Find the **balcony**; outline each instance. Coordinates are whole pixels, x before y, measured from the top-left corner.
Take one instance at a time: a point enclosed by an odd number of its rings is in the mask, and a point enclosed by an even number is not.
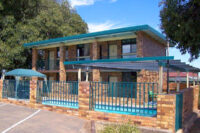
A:
[[[38,71],[51,70],[59,70],[59,59],[55,60],[38,60],[37,63],[37,69]]]

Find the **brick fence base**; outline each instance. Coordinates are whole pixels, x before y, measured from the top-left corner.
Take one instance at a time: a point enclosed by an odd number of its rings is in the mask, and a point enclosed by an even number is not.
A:
[[[130,122],[136,125],[141,126],[150,127],[160,129],[164,129],[169,130],[169,131],[174,133],[175,132],[176,104],[176,94],[159,94],[157,97],[157,116],[153,117],[138,116],[132,115],[119,114],[111,113],[98,112],[96,111],[90,110],[90,104],[89,100],[90,96],[90,91],[89,82],[80,82],[79,85],[79,108],[75,109],[63,107],[44,105],[40,103],[37,103],[36,96],[37,86],[35,81],[31,81],[30,86],[30,101],[21,101],[6,99],[2,99],[2,86],[3,83],[0,79],[0,95],[1,93],[0,100],[2,102],[9,103],[38,109],[42,109],[50,111],[54,111],[60,113],[77,116],[78,117],[90,120],[102,121],[113,122],[122,123],[126,122]],[[183,93],[183,111],[182,115],[183,121],[183,127],[184,131],[188,130],[187,126],[189,125],[186,122],[188,117],[197,109],[198,104],[196,103],[198,100],[198,94],[199,88],[200,87],[196,86],[195,87],[183,90],[179,93]],[[192,104],[192,106],[188,105]],[[190,124],[192,120],[190,120]]]

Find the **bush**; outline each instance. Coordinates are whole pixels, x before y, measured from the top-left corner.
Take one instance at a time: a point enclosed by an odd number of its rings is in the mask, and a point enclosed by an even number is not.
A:
[[[139,129],[135,126],[130,124],[130,122],[125,124],[119,124],[121,125],[117,124],[112,124],[105,126],[103,130],[100,131],[100,133],[140,133]]]

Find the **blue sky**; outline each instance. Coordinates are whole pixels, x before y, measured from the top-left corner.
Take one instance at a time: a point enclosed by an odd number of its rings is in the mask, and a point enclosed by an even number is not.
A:
[[[72,7],[76,9],[78,13],[84,19],[87,24],[88,22],[89,31],[92,32],[104,30],[117,28],[122,27],[138,25],[147,24],[151,26],[157,30],[160,31],[160,23],[159,13],[161,8],[159,6],[159,2],[162,0],[69,0],[71,3]],[[175,56],[175,59],[181,59],[181,61],[186,62],[192,65],[200,68],[200,59],[196,60],[192,62],[188,62],[189,56],[190,58],[189,54],[183,55],[182,56],[178,49],[174,48],[170,48],[170,54],[171,56]]]

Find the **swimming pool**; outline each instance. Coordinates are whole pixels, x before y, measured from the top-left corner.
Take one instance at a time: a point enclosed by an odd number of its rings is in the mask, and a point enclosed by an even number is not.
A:
[[[69,101],[61,100],[44,100],[43,99],[42,104],[47,105],[55,106],[64,107],[78,109],[78,102]]]
[[[157,115],[157,109],[155,108],[136,107],[130,107],[118,106],[114,106],[103,104],[95,104],[94,109],[94,111],[98,111],[108,113],[115,113],[120,114],[133,115],[142,116],[153,117]],[[44,100],[43,99],[42,104],[47,105],[63,107],[78,109],[79,107],[79,106],[78,102],[69,101],[59,100]]]

